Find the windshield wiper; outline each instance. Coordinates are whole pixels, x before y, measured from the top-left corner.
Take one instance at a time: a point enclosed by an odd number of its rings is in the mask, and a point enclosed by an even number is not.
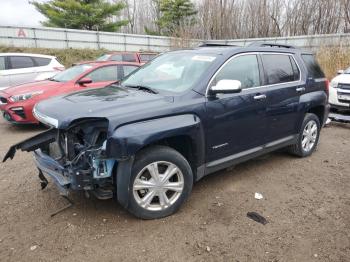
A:
[[[150,93],[156,94],[160,93],[159,92],[152,88],[147,86],[137,85],[126,85],[126,87],[131,88],[137,88],[135,89],[146,91]]]

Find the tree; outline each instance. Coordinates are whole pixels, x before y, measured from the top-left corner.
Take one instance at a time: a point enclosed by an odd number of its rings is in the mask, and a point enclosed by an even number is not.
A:
[[[164,35],[172,36],[176,36],[181,27],[188,25],[192,25],[195,21],[194,16],[197,12],[193,3],[189,0],[153,0],[157,9],[159,16],[157,17],[156,24],[158,27],[160,32]],[[155,34],[152,32],[145,27],[145,31],[150,34]]]
[[[104,0],[50,0],[49,2],[43,3],[36,1],[29,2],[34,5],[38,11],[44,15],[48,20],[41,23],[45,26],[54,27],[64,27],[74,29],[109,31],[117,31],[121,26],[125,26],[130,22],[126,20],[115,21],[121,10],[125,8],[125,4],[120,2],[111,3]]]

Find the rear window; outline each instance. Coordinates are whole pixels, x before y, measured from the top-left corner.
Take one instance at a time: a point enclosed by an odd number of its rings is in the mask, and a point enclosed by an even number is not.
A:
[[[301,56],[305,64],[308,71],[309,77],[311,77],[315,79],[320,78],[324,78],[325,76],[321,68],[316,60],[315,56],[310,54],[305,54]]]
[[[51,59],[49,58],[33,57],[32,57],[37,65],[38,66],[44,66],[48,65],[51,61]]]
[[[25,68],[35,67],[34,61],[30,58],[32,57],[22,56],[11,56],[9,57],[10,61],[10,64],[12,69],[16,69]]]
[[[264,68],[265,72],[266,72],[267,82],[268,85],[290,82],[299,80],[300,74],[299,70],[294,60],[291,55],[271,54],[264,54],[262,56]]]

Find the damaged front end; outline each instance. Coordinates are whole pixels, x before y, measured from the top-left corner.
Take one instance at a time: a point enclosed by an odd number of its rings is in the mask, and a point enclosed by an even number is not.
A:
[[[39,177],[45,183],[46,178],[42,175],[49,175],[58,187],[61,194],[67,196],[70,190],[83,190],[89,193],[93,193],[98,199],[108,199],[113,197],[113,174],[116,162],[115,159],[109,159],[106,155],[106,148],[108,120],[91,120],[81,121],[64,130],[53,128],[17,144],[11,147],[5,156],[3,162],[10,158],[14,157],[16,150],[20,150],[28,152],[34,151],[34,157],[36,165],[39,170]]]

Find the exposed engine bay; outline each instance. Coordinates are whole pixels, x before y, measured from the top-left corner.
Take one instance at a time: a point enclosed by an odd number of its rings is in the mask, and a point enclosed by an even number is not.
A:
[[[24,151],[34,151],[35,161],[40,172],[52,177],[63,195],[67,195],[69,189],[82,190],[93,193],[99,199],[112,198],[113,170],[116,162],[115,159],[108,159],[105,153],[107,137],[108,121],[104,120],[97,120],[93,121],[89,120],[87,121],[82,121],[72,125],[66,130],[62,130],[54,128],[26,140],[11,147],[4,159],[5,162],[8,158],[13,158],[17,149]]]

